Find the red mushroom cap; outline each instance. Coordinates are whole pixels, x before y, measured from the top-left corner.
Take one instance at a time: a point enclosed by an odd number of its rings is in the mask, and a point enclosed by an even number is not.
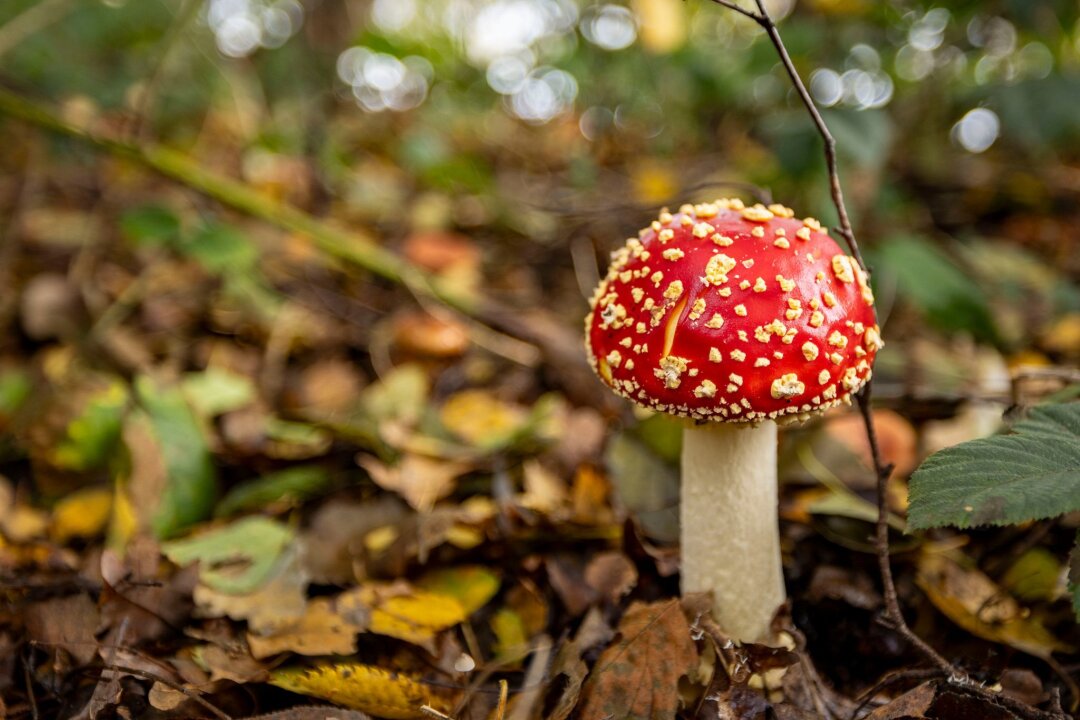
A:
[[[792,210],[780,205],[746,207],[738,199],[722,199],[715,202],[682,206],[677,213],[661,212],[659,218],[614,253],[612,263],[591,301],[586,323],[586,342],[592,368],[615,392],[647,408],[699,420],[738,422],[805,416],[847,401],[870,377],[874,356],[882,344],[867,276],[814,219],[796,220]]]

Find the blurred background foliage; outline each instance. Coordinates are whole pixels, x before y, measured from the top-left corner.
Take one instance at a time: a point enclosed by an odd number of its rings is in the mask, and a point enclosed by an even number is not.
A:
[[[771,195],[833,222],[819,138],[758,26],[708,2],[633,0],[627,4],[562,0],[188,0],[173,2],[10,0],[0,8],[0,81],[96,136],[177,149],[206,170],[238,179],[272,202],[283,201],[388,247],[471,295],[500,298],[510,307],[545,310],[570,338],[607,253],[663,205],[724,194]],[[259,420],[224,434],[255,434],[282,458],[320,456],[343,436],[386,454],[359,391],[402,360],[462,357],[468,342],[498,346],[495,363],[455,365],[451,390],[500,379],[499,363],[536,367],[533,350],[453,318],[403,314],[411,298],[321,255],[305,238],[230,211],[71,139],[40,135],[18,123],[3,123],[4,219],[0,409],[12,427],[35,426],[41,418],[13,420],[37,387],[18,357],[35,353],[48,388],[64,397],[54,434],[25,432],[15,445],[50,447],[49,465],[77,473],[105,463],[133,399],[145,410],[144,424],[200,444],[199,422],[258,409]],[[1072,0],[926,3],[853,0],[773,0],[770,9],[838,144],[842,177],[861,242],[873,268],[888,344],[879,361],[878,396],[914,417],[944,418],[968,400],[999,402],[974,436],[989,430],[1001,404],[1017,398],[1009,373],[1023,366],[1073,366],[1080,355],[1080,253],[1075,229],[1080,217],[1080,10]],[[311,387],[341,382],[351,416],[336,425],[287,406],[313,366],[323,373]],[[528,403],[562,385],[551,368],[503,394]],[[171,471],[212,479],[215,462],[180,452]],[[211,502],[199,500],[199,510],[160,521],[171,528],[210,513]],[[64,396],[71,363],[89,359],[88,374]],[[186,403],[169,389],[186,376]],[[335,357],[330,370],[316,362],[322,352]]]
[[[77,568],[82,560],[55,550],[105,540],[117,548],[145,529],[164,539],[212,518],[302,510],[308,523],[254,560],[273,567],[283,542],[317,549],[282,565],[280,608],[255,595],[223,614],[251,622],[251,612],[303,612],[309,583],[342,586],[371,577],[397,579],[434,558],[478,560],[508,571],[499,617],[524,617],[514,635],[495,629],[496,648],[559,633],[609,592],[580,584],[584,551],[615,546],[633,516],[647,544],[634,545],[642,598],[676,594],[674,555],[652,546],[676,539],[679,427],[659,417],[639,422],[587,373],[579,343],[586,302],[612,251],[666,205],[730,195],[770,197],[835,225],[819,139],[772,48],[754,22],[704,0],[4,0],[0,5],[0,459],[0,567]],[[1080,339],[1080,9],[1075,0],[903,1],[771,0],[767,4],[838,145],[843,183],[857,236],[872,269],[886,344],[874,372],[883,447],[900,472],[889,502],[901,530],[905,475],[930,451],[998,431],[1004,410],[1048,397],[1076,397]],[[872,485],[858,422],[850,414],[784,433],[788,577],[801,625],[837,683],[866,687],[885,668],[867,599],[856,621],[812,592],[819,567],[874,575],[867,538]],[[1053,638],[1008,638],[980,619],[987,599],[1010,591],[1043,605],[1038,622],[1075,641],[1076,623],[1062,604],[1065,558],[1080,520],[1071,516],[1033,528],[1031,541],[976,532],[969,563],[929,600],[973,635],[1041,657],[1060,650]],[[360,270],[373,242],[468,297],[498,300],[498,322],[448,311],[432,298]],[[46,132],[10,117],[12,92],[120,150]],[[132,148],[171,148],[192,161],[161,178],[131,161]],[[504,550],[508,539],[530,547],[547,530],[550,588],[532,584],[541,571]],[[273,219],[284,203],[336,231],[313,241],[312,227]],[[1015,575],[1037,560],[1044,583],[1022,596]],[[993,581],[978,575],[986,596],[961,592],[980,562]],[[256,194],[242,203],[224,176]],[[523,592],[544,611],[521,610]],[[869,646],[873,662],[850,662]],[[836,645],[838,622],[852,641]],[[1014,542],[1021,557],[997,553]]]

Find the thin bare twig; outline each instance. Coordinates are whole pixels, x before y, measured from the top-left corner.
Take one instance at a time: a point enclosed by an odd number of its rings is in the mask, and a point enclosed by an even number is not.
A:
[[[911,631],[901,612],[891,570],[888,540],[888,517],[885,486],[893,468],[884,466],[880,456],[871,410],[871,384],[868,380],[857,398],[870,445],[878,492],[878,514],[875,543],[883,587],[886,615],[890,626],[951,679],[962,679],[963,675],[950,663],[925,642]],[[798,94],[824,142],[824,150],[832,198],[840,223],[838,231],[844,238],[857,262],[865,271],[866,267],[859,250],[846,208],[840,182],[835,141],[801,78],[772,18],[765,7],[764,0],[755,0],[757,12],[747,10],[727,0],[711,1],[750,18],[766,32]]]
[[[956,668],[911,630],[904,619],[900,607],[891,568],[888,532],[887,483],[894,467],[882,464],[871,407],[872,380],[868,380],[857,397],[857,404],[863,419],[869,442],[877,482],[877,505],[878,515],[876,524],[875,545],[882,582],[886,616],[892,629],[904,638],[950,679],[962,677]]]
[[[199,693],[171,680],[140,669],[114,664],[105,664],[104,671],[124,673],[152,681],[161,683],[181,693],[207,710],[220,720],[232,720],[232,717],[210,702],[202,697]]]
[[[836,142],[814,102],[805,84],[800,76],[772,18],[765,7],[763,0],[755,0],[758,12],[750,11],[728,0],[710,0],[715,3],[732,10],[754,21],[765,31],[781,60],[782,64],[824,143],[824,152],[829,177],[831,197],[839,219],[839,226],[837,230],[844,239],[859,265],[865,270],[867,269],[854,234],[846,207],[840,182],[836,150]]]

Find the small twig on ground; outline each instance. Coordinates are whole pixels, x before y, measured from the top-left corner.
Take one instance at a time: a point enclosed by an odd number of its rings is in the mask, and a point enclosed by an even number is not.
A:
[[[205,699],[198,693],[170,680],[139,669],[118,665],[106,664],[103,669],[110,671],[124,673],[152,681],[161,683],[183,694],[203,707],[220,720],[232,720],[232,717]]]
[[[863,709],[874,700],[878,693],[895,684],[911,680],[926,680],[943,677],[941,671],[936,668],[923,668],[919,669],[908,669],[889,672],[876,683],[859,696],[859,703],[851,713],[851,720],[856,720]]]

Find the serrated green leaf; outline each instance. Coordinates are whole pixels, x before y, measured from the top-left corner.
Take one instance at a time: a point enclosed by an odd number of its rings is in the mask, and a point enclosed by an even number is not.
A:
[[[979,439],[945,449],[929,457],[911,478],[909,522],[916,529],[953,525],[962,528],[981,525],[1005,525],[1052,517],[1080,509],[1080,403],[1036,406],[1028,417],[1015,425],[1013,434]]]
[[[217,489],[216,473],[211,454],[197,419],[178,387],[161,387],[145,375],[135,381],[135,387],[139,402],[148,415],[155,436],[160,446],[166,470],[166,483],[150,525],[159,538],[170,537],[186,527],[209,517],[212,511]]]

